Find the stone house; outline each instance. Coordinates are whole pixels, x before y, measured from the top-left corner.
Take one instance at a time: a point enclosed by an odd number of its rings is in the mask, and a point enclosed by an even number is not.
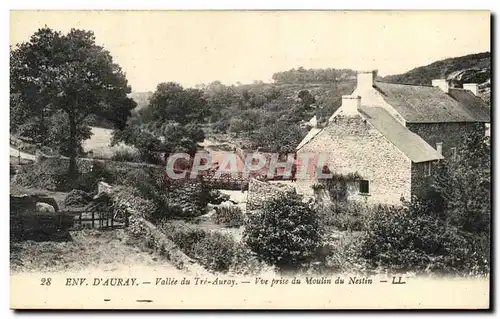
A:
[[[402,199],[410,200],[412,196],[425,191],[428,179],[433,173],[433,164],[446,157],[453,156],[466,133],[472,130],[489,128],[490,116],[490,109],[478,95],[478,84],[464,84],[462,88],[451,88],[445,79],[432,80],[432,86],[423,86],[386,83],[375,81],[377,71],[364,71],[357,74],[357,87],[351,95],[342,97],[342,105],[329,119],[325,127],[313,127],[297,147],[297,157],[302,153],[326,153],[326,166],[329,171],[344,176],[356,174],[360,177],[347,183],[347,200],[360,200],[371,203],[400,204]],[[307,195],[313,195],[317,178],[310,176],[296,180],[297,192]]]

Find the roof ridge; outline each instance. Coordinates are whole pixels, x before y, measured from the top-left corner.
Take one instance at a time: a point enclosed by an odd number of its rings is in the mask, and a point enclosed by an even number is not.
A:
[[[411,86],[420,87],[434,87],[431,85],[422,85],[407,83],[397,83],[393,82],[383,81],[376,80],[375,82],[375,86],[378,83],[390,84],[397,85]]]

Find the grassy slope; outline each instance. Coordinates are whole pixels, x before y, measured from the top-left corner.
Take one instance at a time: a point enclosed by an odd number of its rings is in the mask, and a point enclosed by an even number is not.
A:
[[[135,267],[140,266],[149,266],[176,269],[166,261],[162,260],[153,253],[149,253],[138,247],[134,241],[128,237],[123,229],[106,231],[84,230],[71,232],[72,241],[62,242],[55,242],[51,241],[43,242],[27,241],[11,243],[10,252],[11,272],[37,271],[50,272],[70,270],[72,271],[86,269],[109,271],[121,269],[130,265]]]
[[[491,56],[490,52],[484,52],[482,53],[474,54],[437,61],[428,65],[415,68],[403,74],[393,75],[387,76],[382,79],[386,82],[410,84],[425,85],[431,85],[433,79],[437,79],[445,77],[460,88],[463,83],[478,83],[480,96],[488,103],[491,99]]]

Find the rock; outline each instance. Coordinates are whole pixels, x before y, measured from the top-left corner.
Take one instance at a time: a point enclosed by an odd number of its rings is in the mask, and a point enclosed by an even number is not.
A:
[[[55,209],[52,205],[42,202],[37,202],[36,205],[36,211],[42,213],[54,213],[54,215],[56,211]]]

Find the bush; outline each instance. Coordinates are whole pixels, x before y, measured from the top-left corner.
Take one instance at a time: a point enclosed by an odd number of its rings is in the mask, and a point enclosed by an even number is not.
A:
[[[236,243],[232,237],[216,232],[208,232],[204,237],[194,244],[193,251],[196,259],[206,268],[212,271],[221,272],[227,272],[233,263],[236,252]]]
[[[367,217],[373,213],[374,207],[365,204],[352,201],[342,201],[340,202],[334,202],[328,205],[317,208],[319,217],[320,215],[321,223],[325,226],[334,228],[341,231],[360,231],[364,230]]]
[[[243,239],[250,249],[254,252],[263,260],[283,270],[290,269],[295,269],[308,262],[314,258],[316,249],[320,246],[322,239],[322,233],[320,227],[319,219],[316,213],[305,204],[301,202],[301,200],[297,195],[290,193],[286,193],[265,203],[262,212],[254,213],[248,216],[245,230],[243,235]]]
[[[214,205],[218,205],[230,199],[230,196],[226,194],[221,193],[220,190],[216,189],[212,189],[209,194],[209,203],[213,204]],[[210,183],[209,185],[213,187]]]
[[[64,205],[67,207],[83,207],[85,206],[92,201],[92,196],[86,192],[81,190],[75,189],[73,189],[66,197],[64,201]]]
[[[76,180],[72,182],[68,180],[68,184],[65,188],[70,188],[83,190],[87,192],[96,192],[98,185],[99,181],[105,181],[109,183],[113,183],[115,174],[109,169],[106,166],[103,162],[99,161],[92,161],[92,167],[90,171],[79,174]]]
[[[239,227],[243,225],[244,221],[244,215],[240,207],[234,206],[219,206],[215,207],[214,222],[217,224],[223,224],[228,227]]]
[[[137,153],[132,150],[126,149],[118,149],[113,152],[113,154],[111,158],[113,161],[128,162],[138,162],[141,160],[140,159]]]
[[[64,166],[62,161],[44,161],[31,165],[22,166],[17,175],[16,174],[15,184],[24,187],[45,189],[51,191],[63,191],[68,190],[67,185],[67,166]]]
[[[372,216],[367,225],[367,236],[363,239],[360,251],[362,256],[367,259],[371,267],[382,267],[391,272],[400,272],[413,271],[417,273],[461,274],[482,273],[489,271],[489,254],[485,254],[485,249],[481,245],[488,244],[476,237],[423,212],[417,204],[410,207],[398,208],[382,208]]]

